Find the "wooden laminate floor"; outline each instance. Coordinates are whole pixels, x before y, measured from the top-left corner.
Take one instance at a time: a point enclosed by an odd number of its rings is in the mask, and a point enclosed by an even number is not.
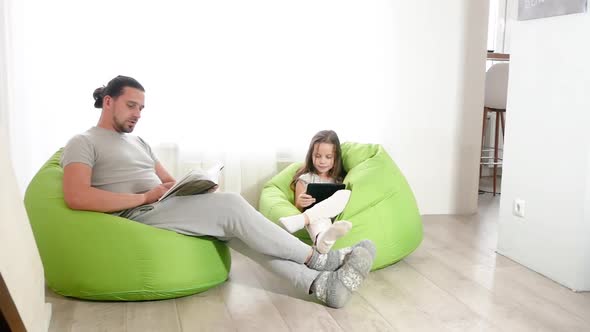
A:
[[[471,216],[424,216],[424,241],[414,253],[395,265],[373,272],[345,308],[336,310],[320,305],[307,295],[302,294],[240,254],[233,252],[233,263],[229,281],[218,287],[197,295],[172,300],[128,303],[111,303],[89,302],[66,298],[47,290],[47,301],[53,304],[53,312],[50,331],[139,331],[257,331],[487,331],[590,331],[590,293],[576,293],[494,252],[497,239],[497,219],[499,196],[479,195],[480,205],[479,214]]]

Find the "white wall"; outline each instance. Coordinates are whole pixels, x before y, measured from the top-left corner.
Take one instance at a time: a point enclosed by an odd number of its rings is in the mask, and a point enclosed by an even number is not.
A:
[[[331,127],[339,133],[341,140],[383,143],[406,175],[414,191],[422,214],[475,213],[477,205],[477,184],[487,25],[487,1],[458,0],[440,1],[301,1],[296,4],[262,0],[248,2],[232,1],[230,6],[217,2],[196,1],[187,10],[178,10],[183,2],[164,7],[116,3],[117,11],[112,11],[110,5],[86,8],[73,1],[53,2],[26,0],[24,38],[24,92],[19,125],[26,130],[15,134],[14,141],[29,142],[22,151],[15,151],[17,177],[23,190],[38,167],[72,135],[96,123],[98,111],[91,108],[91,91],[118,73],[136,75],[147,89],[145,114],[137,131],[153,145],[169,140],[178,143],[182,153],[191,145],[211,146],[222,139],[229,140],[216,148],[246,150],[245,143],[270,152],[278,142],[291,149],[302,152],[315,131]],[[124,11],[141,8],[141,21],[154,23],[138,26]],[[203,117],[212,125],[193,130],[190,121],[204,121],[195,115]],[[117,25],[104,25],[103,20],[110,14]],[[175,15],[183,17],[165,24],[161,20]],[[301,129],[286,133],[285,126],[293,127],[296,122]],[[132,36],[120,34],[122,30],[135,31]],[[163,121],[162,115],[171,117],[173,121]],[[181,115],[171,115],[178,110],[184,111]],[[242,170],[242,174],[252,174],[251,170]],[[258,115],[250,115],[257,110],[264,110]],[[231,127],[225,120],[232,118]],[[351,118],[341,114],[355,114]],[[171,85],[170,80],[181,80]]]
[[[487,1],[392,1],[389,15],[393,16],[392,27],[395,50],[386,55],[393,61],[393,69],[387,77],[391,92],[391,109],[386,146],[407,177],[415,192],[422,214],[473,214],[477,209],[478,168],[481,134],[481,120],[483,104],[483,84],[484,80],[488,9]]]
[[[498,246],[498,252],[570,288],[577,290],[590,290],[590,139],[588,127],[590,108],[590,44],[587,39],[590,28],[590,17],[587,13],[525,21],[514,21],[516,12],[512,11],[510,37],[511,61],[507,109],[506,132]],[[525,219],[512,216],[512,205],[515,198],[525,199]]]
[[[0,59],[4,60],[0,64],[0,173],[2,177],[2,182],[0,186],[0,271],[27,330],[32,332],[47,331],[50,314],[50,306],[45,304],[44,283],[44,272],[26,213],[13,171],[10,155],[8,128],[8,109],[12,107],[11,101],[15,99],[12,94],[13,88],[11,81],[11,58],[6,49],[9,44],[8,23],[10,19],[8,13],[11,9],[8,2],[0,1]]]

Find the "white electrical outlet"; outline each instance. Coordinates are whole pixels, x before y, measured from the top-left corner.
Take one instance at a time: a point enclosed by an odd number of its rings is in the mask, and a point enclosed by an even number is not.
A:
[[[521,199],[515,199],[513,203],[513,214],[518,217],[524,218],[525,216],[525,201]]]

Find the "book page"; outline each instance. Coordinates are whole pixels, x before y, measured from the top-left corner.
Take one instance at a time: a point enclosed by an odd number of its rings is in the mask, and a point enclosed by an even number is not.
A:
[[[212,188],[217,184],[211,180],[205,179],[201,179],[199,180],[189,181],[182,186],[178,188],[178,190],[173,194],[176,196],[184,196],[196,194],[203,193]]]
[[[216,185],[218,185],[220,172],[224,168],[223,164],[219,163],[205,171],[199,170],[191,170],[171,187],[158,201],[161,201],[170,196],[184,196],[205,193]]]

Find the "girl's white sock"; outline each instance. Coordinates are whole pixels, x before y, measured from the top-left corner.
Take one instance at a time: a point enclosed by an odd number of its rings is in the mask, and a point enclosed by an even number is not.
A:
[[[324,254],[330,251],[336,240],[348,233],[352,229],[352,224],[348,221],[341,220],[333,223],[327,230],[320,232],[316,239],[316,247],[318,252]]]
[[[306,226],[306,228],[310,236],[310,238],[315,245],[315,243],[317,238],[319,234],[328,230],[332,225],[332,221],[328,218],[323,218],[321,219],[315,220],[314,223],[310,223],[310,224]]]
[[[293,233],[304,228],[305,224],[305,217],[302,213],[301,214],[291,216],[285,217],[278,218],[280,223],[289,233]]]

